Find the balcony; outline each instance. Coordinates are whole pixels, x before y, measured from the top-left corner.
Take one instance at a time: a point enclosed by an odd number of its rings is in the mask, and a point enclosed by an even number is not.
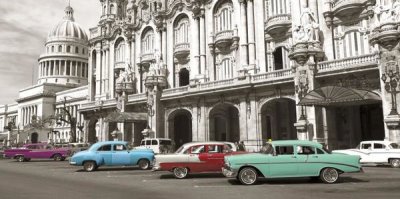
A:
[[[180,61],[187,60],[188,56],[190,53],[190,43],[177,43],[179,44],[175,44],[174,51],[174,57]]]
[[[124,82],[120,83],[116,83],[116,88],[115,88],[117,93],[120,93],[125,92],[126,94],[130,94],[134,93],[134,86],[133,82]]]
[[[332,11],[335,17],[341,18],[346,17],[351,17],[355,15],[360,14],[367,6],[371,6],[375,4],[375,0],[334,0],[332,4]]]
[[[287,14],[279,14],[281,15],[276,15],[271,17],[266,21],[265,26],[265,33],[268,34],[273,37],[278,37],[286,35],[287,32],[291,27],[292,26],[291,15]]]
[[[114,14],[105,14],[107,15],[103,15],[100,17],[100,21],[106,20],[106,21],[110,22],[114,21],[116,17],[115,16]]]
[[[320,62],[317,67],[318,71],[317,76],[323,76],[336,74],[341,72],[346,73],[350,71],[358,71],[374,69],[378,69],[377,65],[378,63],[377,55],[375,54],[366,54],[368,55],[363,55],[355,57],[351,57],[337,60]]]
[[[233,30],[224,30],[216,33],[214,43],[216,48],[222,52],[226,52],[230,50],[236,46],[238,46],[238,42],[239,38],[237,35],[237,29]]]
[[[144,64],[149,64],[155,61],[155,56],[154,52],[150,52],[152,53],[145,53],[141,54],[141,63]]]
[[[115,68],[113,69],[117,70],[121,69],[125,69],[126,63],[123,61],[117,61],[115,64]]]

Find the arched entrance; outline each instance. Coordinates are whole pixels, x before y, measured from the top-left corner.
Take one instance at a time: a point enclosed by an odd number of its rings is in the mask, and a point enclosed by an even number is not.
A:
[[[219,104],[212,109],[210,113],[209,126],[210,129],[209,140],[214,141],[225,141],[236,142],[240,140],[239,117],[239,113],[237,108],[232,105],[228,104]]]
[[[186,110],[183,109],[179,109],[170,114],[169,118],[168,119],[168,126],[169,138],[173,140],[175,144],[175,148],[178,148],[182,145],[188,142],[192,142],[192,117],[190,112]]]
[[[296,105],[294,100],[283,98],[278,98],[280,99],[275,99],[268,102],[263,105],[261,109],[261,114],[262,136],[262,140],[266,140],[270,139],[275,140],[282,140],[297,139],[296,130],[294,124],[296,121]]]
[[[31,142],[34,143],[38,143],[38,140],[39,136],[37,132],[33,132],[31,135]]]

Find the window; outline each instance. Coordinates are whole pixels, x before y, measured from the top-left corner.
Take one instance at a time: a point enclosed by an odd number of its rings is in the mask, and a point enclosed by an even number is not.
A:
[[[62,47],[61,44],[58,48],[58,52],[62,52]]]
[[[217,66],[217,80],[221,80],[233,78],[234,74],[234,66],[231,58],[229,57],[224,59],[223,59],[221,63],[218,65]]]
[[[111,151],[111,145],[105,145],[101,146],[98,150],[99,151]]]
[[[181,19],[174,25],[174,44],[189,43],[189,31],[190,33],[189,26],[189,19],[186,17],[185,17]]]
[[[151,145],[158,145],[158,144],[157,140],[151,140]]]
[[[146,145],[148,145],[146,146],[151,145],[151,140],[146,140]]]
[[[77,47],[75,47],[75,53],[78,54],[79,52],[79,48]]]
[[[400,147],[399,145],[395,143],[391,143],[389,146],[394,149],[399,149]]]
[[[378,143],[374,143],[374,149],[385,149],[385,145]]]
[[[153,29],[149,29],[143,34],[142,38],[141,43],[142,41],[142,52],[143,54],[154,53],[154,33]]]
[[[55,50],[54,46],[51,47],[51,52],[54,52]]]
[[[121,144],[115,144],[114,147],[114,151],[126,151],[127,150],[125,145]]]
[[[142,140],[140,145],[145,145],[145,141],[143,140]]]
[[[276,146],[275,149],[277,155],[293,155],[294,153],[293,146]]]
[[[225,146],[221,145],[209,145],[207,146],[208,152],[209,153],[222,153],[223,151],[223,147]]]
[[[214,19],[215,31],[217,33],[227,30],[232,30],[233,28],[232,24],[233,12],[233,6],[231,2],[226,2],[221,5],[220,5],[218,9],[214,15]]]
[[[300,155],[306,155],[315,154],[314,148],[309,146],[297,146],[297,154]]]
[[[193,146],[191,149],[191,153],[194,154],[204,153],[205,151],[204,150],[204,146],[202,145],[198,145],[200,146]]]
[[[361,149],[371,149],[371,145],[372,146],[370,143],[366,143],[361,145]]]
[[[70,53],[71,51],[71,47],[69,46],[67,46],[67,52]]]
[[[324,154],[326,153],[322,150],[318,148],[317,149],[317,154]]]

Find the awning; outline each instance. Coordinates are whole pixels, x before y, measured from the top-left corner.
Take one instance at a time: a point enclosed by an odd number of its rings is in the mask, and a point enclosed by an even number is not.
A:
[[[118,111],[110,113],[105,119],[105,122],[117,122],[121,123],[126,122],[145,121],[147,120],[147,113],[131,112],[116,112]]]
[[[379,95],[370,91],[358,89],[341,87],[337,86],[325,86],[327,87],[322,87],[309,92],[301,99],[298,105],[309,106],[313,105],[316,106],[329,106],[358,105],[375,103],[382,101]]]

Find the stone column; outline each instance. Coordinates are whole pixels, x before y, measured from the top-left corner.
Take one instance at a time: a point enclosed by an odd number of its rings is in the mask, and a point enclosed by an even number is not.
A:
[[[200,15],[200,34],[199,32],[200,40],[200,69],[199,73],[201,74],[202,78],[199,80],[204,82],[207,75],[206,72],[206,41],[205,16],[204,9],[202,9]]]
[[[199,19],[197,16],[193,16],[191,29],[192,34],[191,39],[192,40],[191,45],[191,49],[193,60],[191,60],[193,67],[190,72],[190,77],[192,82],[194,81],[195,83],[196,79],[196,75],[197,77],[199,75],[201,70],[200,65],[200,53],[199,49],[200,45],[199,38]]]
[[[101,55],[100,50],[96,50],[96,94],[95,92],[96,98],[100,95],[101,91],[100,92],[101,86],[101,71],[102,73],[101,68]]]
[[[166,26],[165,24],[162,30],[162,52],[161,50],[162,54],[162,59],[164,63],[167,63],[167,33]]]
[[[249,64],[248,55],[248,44],[247,25],[247,19],[246,12],[247,14],[246,7],[246,0],[239,0],[240,4],[240,42],[241,48],[240,52],[241,58],[240,56],[241,63],[241,67],[239,67],[241,71],[241,75],[245,75],[242,73],[246,73],[245,70],[246,66],[247,68]]]
[[[247,8],[248,28],[248,40],[249,60],[249,69],[248,67],[249,72],[254,73],[255,73],[256,69],[256,59],[255,42],[255,38],[254,19],[254,11],[253,0],[248,0],[247,3]]]

